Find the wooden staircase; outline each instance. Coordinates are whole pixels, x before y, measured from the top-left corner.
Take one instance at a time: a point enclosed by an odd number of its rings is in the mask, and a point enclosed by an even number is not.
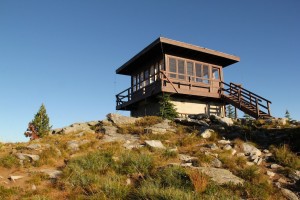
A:
[[[223,100],[228,103],[239,109],[245,113],[257,119],[260,118],[270,118],[272,117],[270,113],[270,107],[271,101],[268,100],[252,92],[241,87],[241,85],[236,84],[232,83],[228,84],[224,82],[221,82],[222,86],[220,91],[220,95]]]

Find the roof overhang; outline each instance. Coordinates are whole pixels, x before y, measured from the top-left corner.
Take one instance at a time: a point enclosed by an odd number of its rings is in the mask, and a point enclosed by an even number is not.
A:
[[[224,67],[226,67],[230,65],[240,61],[239,57],[221,52],[198,46],[182,42],[177,41],[162,37],[161,36],[128,61],[116,70],[116,73],[119,74],[130,75],[134,71],[136,71],[136,66],[141,66],[144,62],[149,60],[154,57],[163,56],[164,54],[168,54],[200,61],[218,65]]]

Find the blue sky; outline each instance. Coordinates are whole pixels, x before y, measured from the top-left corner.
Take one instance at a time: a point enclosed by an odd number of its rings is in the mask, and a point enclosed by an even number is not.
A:
[[[115,75],[115,70],[125,62],[158,37],[162,36],[239,56],[241,61],[224,69],[225,82],[242,83],[244,87],[272,101],[271,111],[274,116],[283,117],[286,109],[290,111],[291,117],[300,121],[299,87],[300,47],[300,0],[283,1],[279,0],[227,1],[154,1],[137,1],[63,0],[26,1],[0,0],[0,141],[27,141],[23,133],[43,102],[46,107],[53,128],[66,126],[70,123],[104,119],[106,114],[115,111],[115,94],[129,87],[129,77]]]

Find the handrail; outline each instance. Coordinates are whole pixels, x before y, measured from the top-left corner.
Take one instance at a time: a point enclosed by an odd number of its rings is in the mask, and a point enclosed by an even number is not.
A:
[[[245,89],[241,86],[234,83],[229,84],[222,81],[220,81],[220,84],[223,84],[219,91],[220,95],[224,94],[222,93],[224,92],[229,93],[224,96],[228,95],[228,99],[229,98],[233,101],[242,109],[251,111],[251,107],[255,110],[255,114],[257,118],[259,118],[261,114],[267,113],[270,117],[271,116],[270,111],[270,105],[271,101],[268,100],[246,89]],[[268,110],[265,112],[259,109],[262,108]],[[224,86],[230,87],[228,88],[224,88]]]
[[[245,91],[251,94],[252,94],[257,97],[270,103],[272,102],[268,100],[252,92],[248,90],[243,88],[240,86],[236,84],[231,82],[230,84],[236,85],[235,86],[240,88]],[[224,83],[223,81],[222,83]]]

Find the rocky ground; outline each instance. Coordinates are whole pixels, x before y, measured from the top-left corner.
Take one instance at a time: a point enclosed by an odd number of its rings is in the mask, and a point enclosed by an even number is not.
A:
[[[146,192],[141,195],[145,182],[158,179],[154,174],[166,169],[177,167],[184,170],[193,186],[189,198],[219,199],[221,194],[234,199],[298,199],[299,194],[300,164],[297,154],[300,130],[298,122],[289,123],[286,119],[256,120],[247,121],[243,120],[234,121],[229,118],[221,118],[216,116],[196,115],[185,118],[177,118],[174,122],[153,117],[145,118],[135,118],[127,117],[116,114],[108,114],[105,120],[82,123],[76,123],[64,128],[56,129],[47,137],[26,143],[13,143],[0,144],[0,199],[124,199],[131,199],[132,195],[139,199],[155,199],[161,195],[165,195],[163,199],[181,199],[179,194],[169,198],[165,194],[158,193],[155,198]],[[113,196],[111,191],[106,193],[103,185],[99,184],[99,188],[95,186],[97,182],[87,183],[80,179],[79,183],[72,179],[75,173],[79,173],[80,169],[71,168],[77,162],[82,162],[77,158],[84,158],[98,151],[103,152],[114,148],[111,158],[115,166],[108,169],[105,173],[118,175],[120,184],[128,189],[127,196]],[[116,163],[122,163],[124,152],[133,152],[139,155],[150,155],[154,160],[149,175],[143,169],[123,172],[116,168]],[[288,163],[280,159],[279,148],[284,144],[288,144],[295,153],[287,153],[285,157],[293,155]],[[219,185],[219,191],[209,189],[211,184]],[[268,185],[266,191],[258,188],[264,185]],[[174,187],[162,185],[166,191]],[[82,177],[89,173],[82,168]],[[86,189],[85,185],[98,190]],[[101,198],[95,195],[100,195],[99,190],[103,191]],[[99,162],[92,170],[103,163]],[[196,170],[198,175],[192,174]],[[127,165],[121,165],[125,169]],[[137,185],[137,179],[141,179]],[[208,178],[203,179],[202,175]]]

